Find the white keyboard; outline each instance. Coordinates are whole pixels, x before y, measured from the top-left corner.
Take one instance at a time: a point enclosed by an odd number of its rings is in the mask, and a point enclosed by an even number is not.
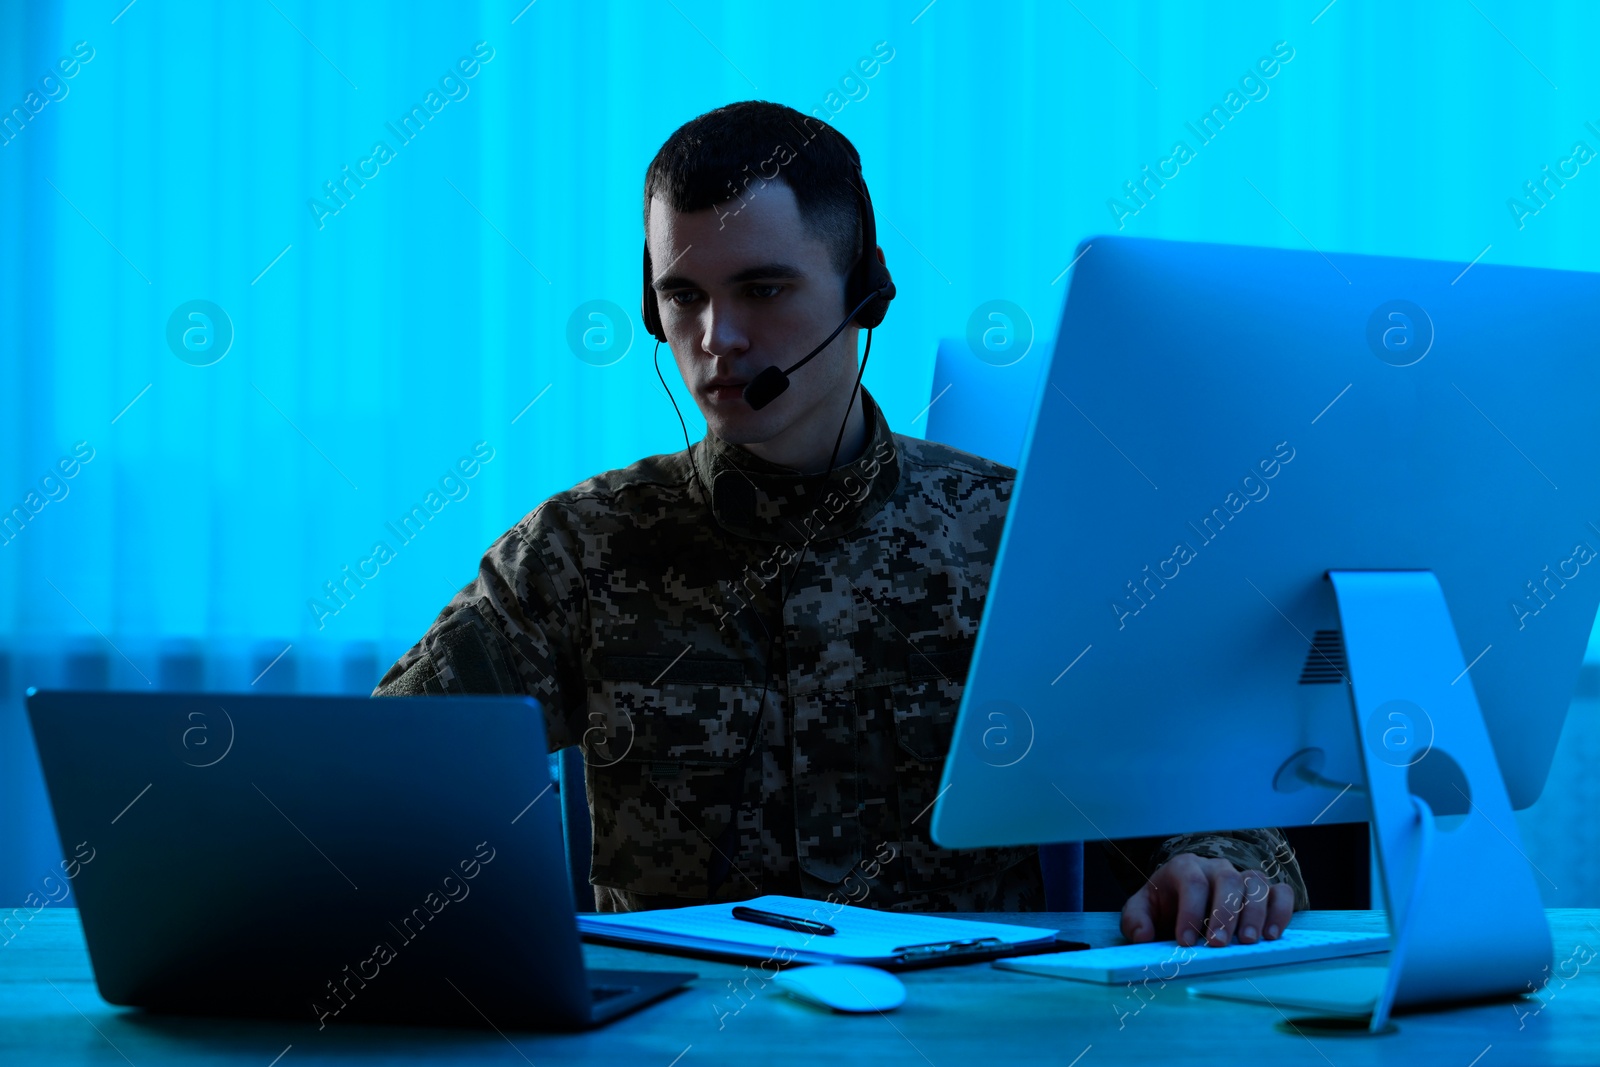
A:
[[[1155,978],[1169,980],[1384,952],[1390,948],[1389,936],[1381,934],[1314,931],[1290,928],[1276,940],[1212,947],[1202,942],[1192,947],[1179,946],[1175,941],[1153,942],[1012,958],[996,961],[993,966],[1015,971],[1096,983],[1119,984]]]

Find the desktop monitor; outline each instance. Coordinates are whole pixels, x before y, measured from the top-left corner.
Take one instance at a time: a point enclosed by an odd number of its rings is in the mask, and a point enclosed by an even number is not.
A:
[[[1403,775],[1398,794],[1429,795],[1442,830],[1478,803],[1441,743],[1481,708],[1480,735],[1512,808],[1528,807],[1542,790],[1600,600],[1600,363],[1600,274],[1097,236],[1081,247],[1055,347],[1035,403],[932,827],[937,842],[955,848],[1369,819],[1368,778],[1388,767]],[[1379,661],[1425,631],[1431,641],[1426,662]],[[1389,855],[1391,877],[1415,870],[1416,853]],[[1374,679],[1416,675],[1377,694]],[[1378,575],[1368,587],[1338,579]],[[1434,576],[1402,589],[1403,577]]]
[[[1032,341],[1033,327],[1020,307],[985,307],[979,308],[964,338],[943,338],[938,343],[930,401],[925,413],[924,438],[1014,467],[1019,463],[1023,441],[1036,397],[1042,367],[1048,360],[1048,348]]]

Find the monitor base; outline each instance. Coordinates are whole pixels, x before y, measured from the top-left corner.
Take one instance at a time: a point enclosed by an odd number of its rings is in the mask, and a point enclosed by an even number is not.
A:
[[[1336,596],[1347,661],[1355,726],[1365,773],[1372,832],[1393,942],[1385,981],[1367,1026],[1381,1032],[1395,1007],[1463,1001],[1530,991],[1546,977],[1553,953],[1549,927],[1443,592],[1432,571],[1334,571],[1327,572]]]

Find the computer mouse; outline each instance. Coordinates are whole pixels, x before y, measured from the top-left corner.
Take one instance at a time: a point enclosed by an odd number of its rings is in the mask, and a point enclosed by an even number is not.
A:
[[[782,971],[773,979],[778,988],[797,999],[843,1012],[882,1012],[895,1009],[905,1002],[905,986],[895,975],[874,967],[851,964],[819,964]]]

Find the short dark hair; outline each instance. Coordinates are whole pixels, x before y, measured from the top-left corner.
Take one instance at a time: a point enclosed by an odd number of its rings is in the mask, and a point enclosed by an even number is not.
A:
[[[842,274],[848,275],[860,252],[858,171],[860,155],[848,139],[827,123],[780,104],[764,101],[744,101],[711,110],[680,126],[661,146],[646,172],[643,206],[647,231],[651,198],[659,196],[676,212],[700,211],[745,195],[748,187],[754,186],[753,196],[770,181],[782,181],[792,190],[805,228],[829,248],[831,264]],[[776,165],[777,175],[763,173]]]

